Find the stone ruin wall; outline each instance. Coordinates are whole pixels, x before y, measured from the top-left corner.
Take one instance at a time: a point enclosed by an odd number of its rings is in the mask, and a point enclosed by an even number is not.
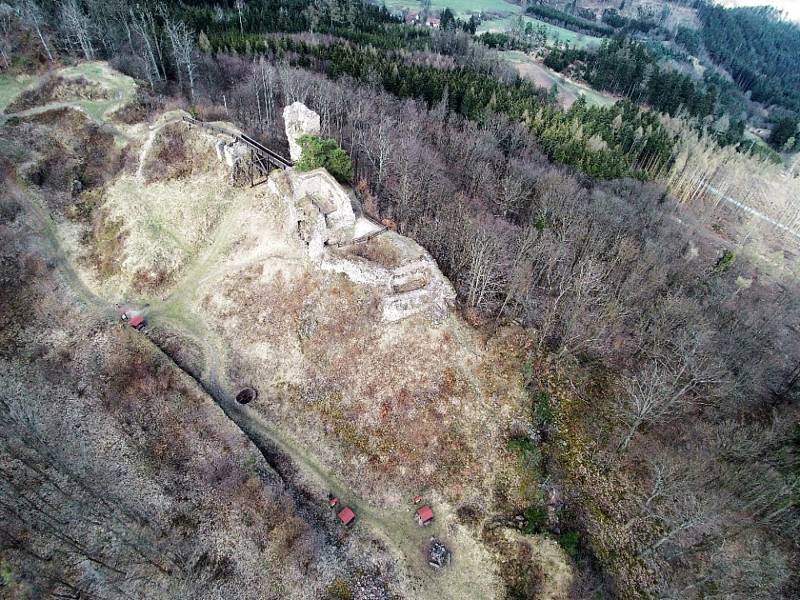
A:
[[[391,269],[359,257],[349,258],[331,254],[328,245],[345,245],[353,240],[356,218],[350,194],[323,168],[301,173],[292,169],[280,174],[285,182],[278,185],[275,172],[268,178],[267,189],[286,202],[291,221],[297,224],[297,237],[306,244],[306,253],[309,259],[325,272],[342,274],[356,283],[380,288],[383,294],[382,317],[383,322],[394,322],[425,311],[435,320],[440,320],[446,316],[456,299],[455,290],[428,252],[411,240],[404,238],[404,248],[413,247],[417,256],[406,260],[396,268]],[[320,131],[319,116],[298,101],[283,110],[292,161],[298,162],[302,151],[296,139],[305,134],[318,135]],[[232,138],[216,142],[217,157],[233,172],[248,150]],[[291,192],[286,194],[287,183]]]

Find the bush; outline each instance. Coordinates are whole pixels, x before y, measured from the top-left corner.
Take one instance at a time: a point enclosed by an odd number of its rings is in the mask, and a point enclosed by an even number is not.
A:
[[[334,139],[328,138],[322,138],[310,135],[304,135],[299,138],[298,142],[302,149],[302,157],[296,166],[299,171],[309,171],[317,168],[324,167],[340,182],[347,182],[351,180],[353,175],[352,163],[350,158]]]
[[[790,139],[797,139],[798,125],[798,118],[793,116],[789,116],[781,118],[777,121],[769,137],[769,143],[779,149],[783,149],[787,144]],[[796,145],[793,142],[792,146]],[[787,148],[789,151],[791,148]]]
[[[352,600],[353,596],[352,592],[346,582],[338,576],[326,589],[329,598],[337,600]]]
[[[401,259],[400,252],[395,248],[387,244],[383,244],[377,239],[358,245],[353,249],[353,253],[357,256],[376,263],[384,267],[391,269],[398,267],[401,263]]]
[[[728,249],[724,249],[722,256],[718,260],[715,266],[715,272],[719,274],[725,273],[729,270],[735,259],[735,253]]]
[[[544,529],[547,523],[547,512],[544,507],[537,505],[532,505],[525,511],[524,516],[526,520],[525,533],[530,534],[534,534],[541,533]]]
[[[578,531],[567,531],[558,536],[558,543],[562,548],[570,557],[574,558],[577,556],[578,552],[580,537]]]
[[[701,41],[700,34],[695,30],[682,26],[679,28],[675,37],[675,41],[683,46],[687,50],[693,54],[696,54],[699,50]]]
[[[547,428],[552,424],[554,415],[550,402],[549,395],[544,391],[538,393],[533,402],[533,417],[534,423],[538,428],[543,429]]]

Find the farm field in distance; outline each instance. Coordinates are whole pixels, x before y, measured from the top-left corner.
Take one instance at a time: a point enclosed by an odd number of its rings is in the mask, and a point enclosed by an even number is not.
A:
[[[447,8],[449,8],[458,16],[462,17],[483,12],[502,13],[522,13],[524,7],[504,0],[432,0],[430,9],[432,14],[437,14]],[[405,9],[417,11],[422,10],[422,4],[415,0],[386,0],[385,4],[387,8],[400,10]]]
[[[573,31],[524,15],[519,15],[526,24],[529,22],[535,27],[543,26],[546,30],[548,38],[547,44],[552,46],[554,41],[568,43],[570,46],[578,48],[587,48],[593,46],[599,46],[601,42],[601,38],[580,33]],[[512,29],[518,15],[509,15],[502,18],[482,21],[478,28],[478,33],[490,32],[491,33],[499,33],[509,31]]]
[[[572,31],[534,18],[524,14],[524,7],[504,0],[433,0],[431,4],[431,14],[435,15],[449,7],[459,18],[467,18],[471,15],[493,15],[497,18],[483,18],[476,33],[492,32],[494,33],[510,31],[513,27],[517,17],[521,17],[525,23],[532,23],[535,27],[542,26],[546,28],[549,45],[554,41],[565,42],[574,47],[584,48],[601,44],[600,38]],[[422,5],[417,0],[388,0],[384,3],[388,9],[418,11],[422,9]]]
[[[549,89],[556,83],[559,92],[558,99],[560,104],[566,108],[570,107],[581,95],[585,96],[588,103],[595,106],[609,106],[615,103],[617,99],[613,96],[596,90],[587,85],[570,80],[550,69],[535,58],[521,51],[504,51],[500,53],[502,57],[512,64],[519,74],[533,81],[537,86]]]

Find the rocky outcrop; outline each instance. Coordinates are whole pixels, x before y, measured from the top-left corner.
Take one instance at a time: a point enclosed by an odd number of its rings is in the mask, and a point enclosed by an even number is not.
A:
[[[397,268],[389,268],[362,258],[337,256],[328,248],[351,244],[356,237],[357,221],[363,221],[360,234],[373,231],[374,225],[362,218],[357,220],[353,205],[354,199],[323,167],[309,172],[301,172],[291,169],[286,172],[286,179],[291,189],[290,209],[298,236],[306,245],[307,256],[324,271],[342,274],[357,283],[379,288],[383,294],[382,317],[383,322],[397,321],[421,312],[427,312],[436,320],[443,318],[456,299],[455,290],[428,253],[414,242],[397,234],[386,234],[387,243],[395,247],[404,259]],[[284,109],[284,119],[292,160],[300,160],[301,149],[297,143],[298,138],[305,134],[318,135],[320,130],[320,116],[298,101]],[[359,235],[360,240],[367,236]]]
[[[441,319],[455,300],[456,293],[449,281],[441,272],[432,257],[422,249],[423,255],[417,259],[406,262],[392,270],[363,259],[346,259],[326,255],[321,263],[321,270],[343,274],[354,282],[380,288],[385,293],[381,309],[383,322],[392,322],[401,320],[414,314],[427,311],[435,320]]]
[[[321,245],[339,245],[349,243],[353,238],[356,219],[353,210],[350,197],[336,180],[325,169],[321,168],[305,173],[293,171],[289,174],[292,187],[293,199],[298,212],[297,220],[299,229],[308,231],[313,236],[305,239],[309,247],[317,248]]]
[[[300,159],[302,150],[297,141],[302,135],[319,135],[321,128],[319,115],[299,102],[296,102],[284,108],[283,115],[287,137],[289,143],[291,160],[296,162]]]

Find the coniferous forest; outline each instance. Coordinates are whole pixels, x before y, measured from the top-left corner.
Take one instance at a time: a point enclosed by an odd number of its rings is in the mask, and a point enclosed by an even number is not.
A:
[[[597,51],[570,49],[554,49],[545,57],[545,64],[557,71],[562,71],[579,62],[580,66],[578,76],[597,88],[627,97],[639,104],[646,104],[656,110],[674,116],[681,110],[689,115],[702,118],[714,113],[717,100],[716,90],[713,85],[706,86],[696,83],[687,75],[657,67],[657,61],[645,44],[625,36],[618,36],[604,42]]]
[[[754,98],[768,105],[776,104],[796,113],[800,112],[800,30],[797,24],[781,19],[779,13],[770,7],[726,9],[704,1],[699,7],[698,14],[703,24],[701,34],[705,47],[714,59],[729,70],[735,82],[745,91],[751,92]]]

